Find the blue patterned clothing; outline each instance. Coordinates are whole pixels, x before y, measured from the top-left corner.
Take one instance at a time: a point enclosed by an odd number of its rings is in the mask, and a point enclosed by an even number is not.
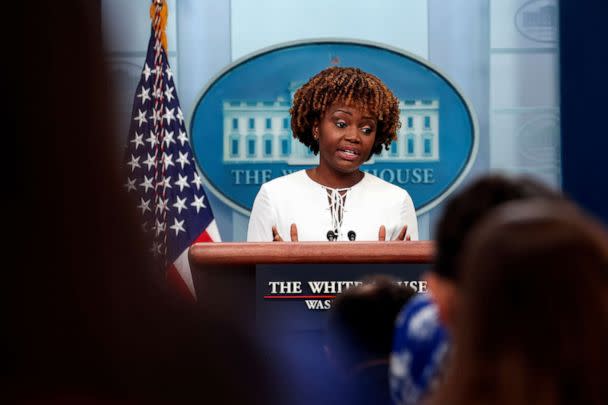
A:
[[[438,309],[427,294],[419,294],[408,302],[397,317],[396,326],[390,362],[389,377],[392,401],[399,405],[411,405],[420,403],[433,389],[443,370],[443,366],[449,345],[446,330],[439,322]]]

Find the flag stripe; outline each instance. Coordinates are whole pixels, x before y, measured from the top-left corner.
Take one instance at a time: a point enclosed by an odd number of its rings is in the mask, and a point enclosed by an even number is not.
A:
[[[194,288],[190,288],[185,280],[174,265],[170,265],[167,271],[167,276],[166,274],[167,281],[174,291],[178,291],[179,295],[187,299],[191,299],[193,303],[196,301],[196,297],[194,294]]]
[[[193,298],[196,299],[196,293],[195,289],[192,275],[190,269],[188,258],[188,249],[185,249],[184,251],[173,264],[169,266],[168,273],[170,273],[174,270],[178,273],[184,284]]]

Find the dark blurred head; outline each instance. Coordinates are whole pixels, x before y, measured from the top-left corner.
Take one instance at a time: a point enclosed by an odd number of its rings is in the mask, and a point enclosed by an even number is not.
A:
[[[608,235],[598,224],[570,204],[546,201],[521,201],[506,204],[488,217],[470,234],[463,251],[462,298],[455,335],[455,355],[451,374],[439,403],[552,404],[605,404],[608,393],[604,378],[608,357]],[[455,400],[445,402],[445,397]]]
[[[508,201],[539,198],[558,198],[559,194],[546,186],[530,178],[522,177],[509,177],[505,175],[488,175],[475,181],[453,196],[445,205],[442,216],[439,221],[435,232],[437,247],[437,251],[433,268],[434,273],[446,279],[458,283],[461,272],[458,265],[464,239],[470,230],[486,215],[495,208]]]
[[[435,235],[436,239],[436,254],[433,266],[427,276],[429,287],[439,307],[440,317],[447,327],[451,327],[457,299],[457,286],[460,281],[462,270],[460,264],[463,244],[466,237],[473,227],[494,209],[507,202],[517,200],[544,199],[557,199],[561,198],[559,193],[530,178],[524,177],[511,177],[504,175],[488,175],[478,179],[456,194],[447,202],[437,226]]]
[[[334,361],[342,368],[349,370],[353,367],[370,360],[387,359],[391,351],[395,320],[402,307],[415,293],[413,289],[398,284],[391,276],[377,275],[365,279],[362,284],[348,289],[337,297],[333,302],[329,315],[327,331],[327,347]]]
[[[6,135],[15,145],[3,155],[16,157],[9,173],[14,175],[4,226],[10,230],[3,294],[8,314],[4,323],[6,344],[3,353],[3,379],[10,391],[5,393],[21,399],[61,400],[72,397],[86,402],[97,399],[130,399],[137,403],[154,402],[176,403],[193,400],[200,402],[221,396],[223,402],[253,401],[251,391],[259,392],[261,375],[252,342],[230,320],[213,313],[211,307],[197,308],[177,300],[165,289],[164,275],[147,254],[134,207],[123,192],[120,156],[115,155],[116,135],[112,127],[110,87],[102,49],[100,27],[101,3],[85,0],[68,0],[60,2],[43,2],[26,11],[6,12],[15,21],[5,38],[17,38],[21,42],[8,41],[6,53],[11,62],[2,64],[4,94],[11,102],[5,114],[13,120],[15,133]],[[231,364],[238,359],[240,372]],[[242,390],[233,390],[237,380]]]

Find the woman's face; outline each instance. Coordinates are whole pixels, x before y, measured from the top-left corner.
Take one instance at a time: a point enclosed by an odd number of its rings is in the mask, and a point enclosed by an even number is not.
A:
[[[344,105],[337,102],[329,107],[317,126],[313,127],[313,135],[317,136],[319,144],[320,164],[340,173],[351,173],[357,170],[368,158],[374,145],[376,137],[377,122],[376,118],[366,111],[362,111],[357,108]]]

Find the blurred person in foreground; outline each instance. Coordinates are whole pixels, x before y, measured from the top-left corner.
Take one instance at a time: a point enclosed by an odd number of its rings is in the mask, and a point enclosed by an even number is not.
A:
[[[440,379],[443,371],[445,358],[449,347],[446,329],[440,323],[436,306],[426,294],[420,294],[408,302],[398,316],[395,325],[395,332],[390,360],[390,386],[392,399],[395,404],[401,404],[414,405],[420,403],[433,390]]]
[[[506,204],[487,217],[468,237],[462,255],[462,270],[461,297],[454,332],[454,351],[445,380],[432,402],[438,404],[494,404],[498,405],[533,404],[541,405],[570,404],[600,405],[608,403],[608,386],[606,382],[606,364],[608,360],[608,235],[598,223],[571,204],[548,201],[520,201]]]
[[[393,277],[382,275],[374,275],[365,279],[362,284],[348,289],[337,297],[333,302],[328,317],[326,353],[331,363],[337,371],[342,385],[334,391],[336,403],[351,404],[390,404],[388,380],[388,357],[391,351],[394,324],[396,316],[405,303],[415,295],[415,290],[399,284]]]
[[[10,229],[2,297],[7,308],[3,349],[2,378],[4,397],[15,403],[93,403],[119,400],[124,403],[220,403],[269,402],[264,383],[266,375],[254,344],[243,330],[203,301],[199,307],[178,299],[165,289],[164,273],[147,253],[148,247],[141,234],[135,207],[124,193],[120,159],[116,154],[110,88],[101,46],[99,3],[83,0],[41,3],[30,10],[9,11],[16,23],[10,36],[22,42],[7,41],[8,61],[2,65],[3,93],[11,102],[7,108],[14,150],[5,152],[16,159],[11,168],[9,208],[5,213],[5,229]]]
[[[419,295],[403,309],[398,318],[396,325],[393,350],[391,356],[390,378],[392,398],[396,404],[407,405],[420,403],[436,388],[441,379],[449,353],[450,342],[449,335],[454,326],[454,318],[458,308],[459,292],[462,270],[460,263],[464,240],[473,227],[489,213],[506,202],[517,200],[542,199],[562,199],[561,195],[531,178],[494,174],[479,178],[454,195],[446,204],[436,230],[436,255],[430,270],[423,276],[428,282],[430,294]]]

